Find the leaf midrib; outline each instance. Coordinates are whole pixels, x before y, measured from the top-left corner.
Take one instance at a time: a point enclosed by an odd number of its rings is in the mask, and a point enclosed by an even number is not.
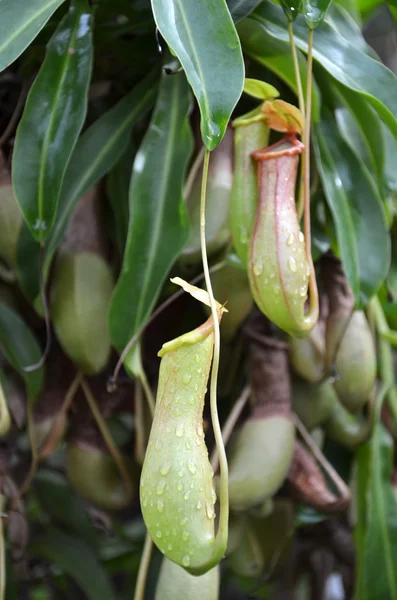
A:
[[[82,177],[78,186],[70,196],[65,208],[64,212],[60,213],[58,222],[54,227],[54,229],[50,239],[49,246],[50,247],[52,238],[56,238],[57,229],[58,230],[63,227],[64,223],[68,217],[68,209],[70,205],[74,203],[75,199],[82,196],[88,186],[87,183],[90,179],[91,175],[95,170],[108,150],[115,142],[114,141],[117,137],[121,137],[124,132],[134,120],[136,113],[139,112],[140,107],[146,100],[147,95],[151,95],[151,90],[148,89],[138,105],[134,107],[134,111],[130,112],[128,117],[123,123],[109,139],[102,148],[101,153],[97,155],[97,159],[92,162],[90,166],[85,172],[84,176]]]
[[[64,2],[64,0],[52,0],[45,6],[40,10],[33,15],[32,18],[26,21],[23,26],[16,29],[11,37],[7,38],[3,45],[0,45],[0,53],[2,53],[7,46],[10,46],[14,39],[18,38],[24,30],[28,29],[33,22],[39,18],[44,13],[48,10],[52,8],[53,5],[60,4]]]
[[[381,484],[380,475],[382,471],[382,467],[380,457],[379,447],[377,445],[374,449],[374,459],[373,472],[375,476],[376,483],[374,491],[374,501],[378,508],[379,514],[382,517],[379,519],[380,525],[380,532],[384,542],[382,545],[384,552],[386,570],[390,588],[389,588],[393,595],[393,599],[397,597],[397,589],[395,580],[393,576],[393,564],[391,560],[391,555],[392,551],[389,538],[387,532],[386,520],[384,517],[386,513],[385,506],[384,495],[380,493]]]
[[[165,191],[167,187],[170,175],[170,168],[172,162],[170,152],[165,152],[166,159],[163,171],[163,175],[160,188],[162,201],[160,206],[160,210],[156,211],[156,218],[153,238],[155,242],[151,247],[145,272],[146,274],[139,299],[133,331],[134,334],[141,322],[144,310],[141,315],[142,306],[146,300],[145,296],[149,284],[151,267],[153,262],[153,258],[157,253],[157,246],[161,230],[161,226],[165,203]],[[178,113],[177,109],[178,105],[178,93],[180,86],[175,85],[172,92],[172,108],[170,116],[170,124],[169,131],[173,134],[168,136],[168,148],[174,145],[176,134],[176,125]]]
[[[65,59],[58,79],[59,83],[52,105],[52,109],[49,122],[46,133],[44,137],[43,144],[42,159],[40,162],[40,168],[38,186],[38,213],[40,221],[41,222],[43,218],[44,206],[44,186],[45,176],[49,146],[49,141],[54,127],[55,113],[59,103],[59,99],[63,85],[67,69],[69,66],[72,55],[66,52],[66,61]],[[80,13],[76,17],[75,25],[69,43],[72,47],[76,40],[77,31],[80,20]],[[56,200],[59,198],[60,190],[59,191]]]
[[[344,205],[347,206],[347,211],[350,218],[348,223],[346,224],[348,231],[353,241],[354,260],[356,267],[355,268],[358,286],[360,287],[360,273],[358,256],[357,249],[357,243],[355,230],[351,218],[351,214],[348,197],[346,195],[343,190],[339,190],[338,193],[343,200]],[[338,171],[332,158],[331,154],[323,143],[322,140],[323,135],[320,131],[318,142],[320,152],[321,154],[320,146],[323,146],[323,151],[327,158],[327,161],[334,166],[334,172],[338,172]],[[322,172],[323,170],[322,166],[321,161],[319,167]],[[337,213],[336,206],[332,212]],[[327,182],[325,185],[327,186]]]
[[[203,93],[199,94],[199,90],[196,90],[196,96],[199,96],[199,104],[203,107],[203,111],[209,116],[210,115],[210,111],[207,98],[207,92],[206,79],[203,72],[195,44],[192,36],[190,27],[188,25],[188,19],[186,18],[186,14],[183,8],[182,0],[175,0],[176,3],[180,11],[181,16],[191,48],[191,50],[194,60],[193,62],[195,63],[202,86],[202,92]]]

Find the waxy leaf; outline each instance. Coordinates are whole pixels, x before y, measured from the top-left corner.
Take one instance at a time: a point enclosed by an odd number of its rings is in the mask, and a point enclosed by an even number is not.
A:
[[[50,561],[72,578],[83,591],[89,600],[115,600],[116,597],[113,590],[107,574],[103,566],[98,560],[94,551],[80,538],[71,534],[63,532],[61,529],[52,526],[47,529],[43,535],[35,538],[34,542],[31,546],[31,551],[34,555]]]
[[[343,86],[335,82],[333,88],[336,94],[339,104],[336,115],[341,134],[367,167],[374,172],[379,181],[382,181],[385,158],[385,145],[384,134],[382,123],[374,109],[367,103],[365,98]]]
[[[0,7],[1,18],[0,19],[0,71],[2,71],[18,57],[32,41],[43,27],[54,12],[63,2],[64,0],[19,0],[1,0]]]
[[[128,195],[130,179],[133,162],[136,152],[135,143],[131,142],[122,157],[109,173],[106,182],[106,193],[111,208],[113,220],[112,229],[113,237],[116,243],[121,256],[123,255],[128,234],[129,208],[129,199]]]
[[[262,0],[227,0],[227,4],[231,15],[234,21],[237,22],[241,20],[247,16],[259,5]]]
[[[393,600],[397,599],[397,500],[391,482],[392,477],[394,449],[392,439],[382,424],[378,423],[375,428],[371,441],[359,448],[357,454],[357,500],[359,504],[359,519],[355,534],[358,553],[357,576],[357,589],[355,599],[360,600],[375,600],[382,598]]]
[[[44,250],[45,254],[44,268],[46,278],[55,252],[62,240],[72,213],[81,197],[113,167],[122,155],[128,144],[132,125],[151,109],[155,100],[157,87],[153,73],[113,107],[92,124],[80,137],[67,168],[61,190],[57,214],[53,229]],[[37,302],[39,294],[40,272],[40,247],[31,237],[26,226],[22,230],[18,243],[17,272],[18,282],[27,298],[32,302]]]
[[[324,111],[320,123],[315,129],[315,140],[314,144],[319,172],[328,204],[332,213],[336,229],[338,243],[345,272],[354,293],[357,307],[363,306],[376,293],[387,274],[390,262],[390,241],[384,207],[377,186],[366,169],[339,134],[331,113]]]
[[[149,315],[157,299],[168,271],[182,249],[187,239],[187,218],[183,200],[183,185],[186,169],[192,149],[192,137],[188,120],[190,96],[186,80],[182,73],[171,76],[163,75],[158,99],[152,121],[135,158],[130,187],[130,217],[128,237],[121,274],[111,301],[109,316],[109,324],[112,343],[120,352]]]
[[[25,382],[29,397],[34,400],[40,392],[43,383],[44,373],[43,368],[32,371],[26,371],[25,368],[35,364],[41,359],[41,350],[33,334],[29,328],[14,310],[2,302],[0,302],[0,348],[7,360],[16,370],[21,376]]]
[[[245,53],[250,56],[273,72],[281,79],[297,94],[297,91],[293,60],[290,47],[289,42],[280,40],[268,34],[266,30],[254,19],[248,18],[243,21],[239,24],[237,29],[241,39]],[[313,122],[319,121],[320,103],[319,91],[316,83],[314,83],[312,97],[312,118]],[[298,50],[298,60],[303,86],[306,87],[307,62],[303,54]]]
[[[71,7],[68,13],[62,20],[47,47],[46,57],[28,96],[24,112],[17,131],[13,160],[13,182],[15,194],[27,224],[36,240],[42,242],[48,237],[54,222],[62,183],[66,168],[85,119],[92,62],[92,38],[91,25],[92,19],[85,0],[77,0]]]
[[[98,545],[98,541],[95,529],[86,509],[83,499],[74,491],[66,480],[61,474],[48,470],[40,470],[35,479],[34,486],[39,502],[52,521],[58,524],[76,535],[93,549],[97,549]]]
[[[325,22],[316,33],[314,37],[313,58],[335,79],[350,89],[363,95],[374,107],[393,134],[397,139],[397,78],[392,72],[379,62],[358,50]],[[261,53],[260,48],[265,46],[266,42],[265,32],[276,39],[285,41],[289,40],[285,19],[282,9],[271,2],[265,1],[242,23],[243,27],[239,27],[240,36],[243,47],[255,45],[257,51],[253,53],[260,59]],[[307,53],[307,28],[303,17],[298,17],[294,25],[294,33],[296,45]]]
[[[283,9],[286,16],[289,21],[294,21],[298,15],[301,10],[302,0],[280,0],[280,4]]]
[[[244,64],[239,39],[228,9],[225,0],[200,0],[152,0],[152,7],[156,23],[162,35],[183,66],[188,80],[199,103],[201,114],[201,131],[203,142],[209,150],[214,149],[223,137],[232,112],[242,93],[244,81]]]
[[[331,4],[333,0],[303,0],[303,11],[304,17],[309,28],[313,30],[317,28],[323,21],[326,15],[327,11]]]

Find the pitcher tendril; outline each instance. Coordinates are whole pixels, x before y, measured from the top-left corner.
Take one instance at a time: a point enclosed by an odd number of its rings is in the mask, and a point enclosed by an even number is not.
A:
[[[221,477],[220,488],[220,514],[217,538],[219,545],[223,547],[223,553],[226,549],[228,534],[229,504],[228,475],[228,466],[225,448],[223,443],[222,434],[219,422],[217,406],[217,383],[219,367],[220,353],[220,330],[217,309],[212,287],[209,270],[206,247],[205,224],[206,192],[210,152],[206,150],[204,158],[203,174],[201,196],[201,214],[200,229],[201,245],[203,268],[206,286],[209,296],[212,316],[214,324],[214,346],[210,388],[210,406],[212,423],[219,460]]]

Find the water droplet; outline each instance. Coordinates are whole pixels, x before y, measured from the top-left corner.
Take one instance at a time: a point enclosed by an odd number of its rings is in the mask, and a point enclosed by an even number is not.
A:
[[[298,238],[300,242],[304,242],[304,234],[300,231],[298,235]]]
[[[202,508],[202,504],[200,500],[198,501],[196,506],[197,510],[200,510]]]
[[[170,542],[167,547],[170,552],[173,548],[172,544]]]
[[[295,240],[295,237],[293,233],[290,233],[287,239],[287,246],[289,247],[293,245]]]
[[[296,272],[297,270],[297,266],[296,261],[291,255],[288,260],[288,266],[289,268],[292,272]]]
[[[204,435],[203,427],[201,423],[200,422],[197,426],[197,434],[200,438],[201,437]]]
[[[182,534],[182,538],[185,542],[186,541],[189,539],[190,535],[190,533],[185,530],[184,530]]]
[[[199,363],[201,362],[200,356],[197,354],[196,353],[195,358],[196,362]]]
[[[286,225],[282,225],[281,230],[283,232],[285,232],[287,229]]]
[[[195,464],[192,460],[189,460],[187,463],[188,470],[189,470],[191,474],[195,475],[197,471],[197,468]]]
[[[183,489],[183,485],[180,481],[177,486],[177,490],[180,491],[184,490]]]
[[[176,537],[177,536],[177,532],[175,528],[172,528],[172,535]]]
[[[178,475],[181,479],[184,475],[184,470],[182,469],[181,468],[178,472]]]
[[[265,278],[264,283],[266,284],[270,283],[269,282],[268,278]]]
[[[191,450],[192,445],[191,444],[190,440],[186,439],[185,442],[185,446],[187,450]]]
[[[188,522],[188,518],[186,517],[185,517],[180,521],[180,525],[183,526]]]
[[[307,289],[306,285],[304,285],[299,288],[299,294],[301,298],[306,297],[307,293]]]
[[[158,484],[156,490],[157,495],[161,495],[164,493],[166,482],[164,479],[161,479]]]
[[[183,423],[179,423],[176,428],[175,430],[175,434],[178,438],[182,438],[184,436],[185,428]]]
[[[164,509],[164,503],[160,500],[158,500],[157,503],[157,509],[159,513],[163,513]]]
[[[184,556],[182,560],[182,564],[184,567],[188,567],[190,564],[190,558],[187,554],[186,556]]]
[[[165,463],[160,467],[160,471],[161,475],[165,476],[170,472],[171,468],[171,464],[168,462],[166,463]]]
[[[256,263],[258,264],[255,264],[253,269],[254,273],[256,276],[260,276],[263,271],[263,265],[260,263]]]
[[[158,452],[160,452],[162,448],[162,444],[161,441],[157,440],[155,444],[155,450]]]
[[[185,500],[188,500],[190,496],[191,492],[189,489],[185,494],[184,497]]]
[[[159,530],[156,531],[156,536],[157,538],[161,538],[162,536],[162,532]]]
[[[213,508],[213,507],[210,502],[207,502],[206,505],[206,512],[208,519],[213,519],[215,516],[215,512]]]
[[[217,500],[217,497],[215,489],[216,488],[212,488],[211,492],[213,504],[215,504]]]
[[[241,232],[240,236],[240,240],[241,244],[247,244],[248,240],[248,234],[246,229],[242,229]]]
[[[276,295],[280,294],[280,286],[278,284],[274,284],[273,287],[274,292]]]
[[[144,498],[142,503],[143,507],[147,507],[147,505],[148,501],[146,497]]]
[[[192,377],[191,373],[187,372],[183,374],[182,378],[182,382],[186,385],[188,385],[190,382]]]
[[[276,272],[272,272],[270,275],[270,279],[274,279],[276,274],[274,273]]]

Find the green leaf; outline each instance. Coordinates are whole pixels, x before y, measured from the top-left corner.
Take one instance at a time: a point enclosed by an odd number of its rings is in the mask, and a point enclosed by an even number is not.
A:
[[[1,0],[0,9],[1,14],[0,25],[0,72],[13,62],[29,45],[43,27],[54,12],[65,0],[28,0]]]
[[[363,95],[374,107],[397,139],[397,78],[392,72],[379,62],[358,50],[335,31],[328,23],[324,22],[321,28],[315,33],[314,38],[313,58],[335,79],[347,87]],[[245,33],[249,32],[249,24],[252,28],[250,36],[255,36],[256,47],[260,48],[261,44],[266,43],[266,37],[261,35],[266,33],[278,40],[288,41],[288,34],[282,9],[271,2],[265,1],[243,23],[249,22],[245,28]],[[307,30],[303,17],[298,17],[294,25],[295,42],[300,49],[307,52]],[[246,39],[242,38],[242,45],[246,45]]]
[[[279,93],[275,87],[262,81],[255,79],[250,78],[246,78],[244,84],[244,92],[254,98],[264,100],[268,100],[273,99],[279,97]]]
[[[366,169],[338,133],[333,117],[329,111],[324,110],[319,124],[315,129],[315,150],[318,168],[328,204],[332,213],[336,229],[338,243],[345,271],[355,296],[357,306],[363,306],[376,293],[387,274],[390,262],[390,240],[384,207],[376,185]]]
[[[227,4],[231,15],[234,21],[237,22],[241,20],[247,16],[259,5],[262,0],[227,0]]]
[[[115,600],[115,595],[106,572],[103,567],[97,559],[93,550],[84,541],[57,528],[53,527],[49,527],[44,534],[36,538],[30,547],[30,553],[34,556],[42,558],[54,564],[71,577],[78,584],[89,600]]]
[[[33,334],[29,328],[14,310],[2,302],[0,302],[0,348],[7,360],[16,370],[24,380],[26,385],[29,397],[33,399],[37,397],[43,385],[44,373],[44,369],[42,368],[32,371],[24,371],[26,367],[36,364],[41,359],[41,350]]]
[[[214,149],[223,137],[232,112],[241,95],[244,82],[244,64],[239,39],[228,9],[225,0],[200,0],[151,0],[155,21],[162,35],[183,66],[188,80],[198,101],[201,114],[201,131],[203,142],[209,150]]]
[[[302,4],[302,0],[280,0],[280,4],[288,20],[292,22],[296,19],[301,10]]]
[[[61,190],[56,220],[44,251],[45,255],[44,267],[46,279],[48,274],[53,255],[62,240],[70,218],[80,198],[107,173],[120,158],[128,145],[132,125],[151,109],[155,100],[157,88],[154,72],[140,83],[126,96],[90,126],[80,137],[67,168]],[[26,225],[21,232],[18,244],[17,259],[17,279],[25,295],[33,304],[39,296],[40,272],[40,247],[31,237]]]
[[[111,301],[109,316],[109,324],[112,343],[120,352],[149,315],[158,297],[161,287],[170,268],[185,244],[187,237],[187,218],[183,198],[183,185],[186,169],[192,149],[192,135],[189,127],[188,114],[190,103],[190,95],[184,74],[177,74],[172,76],[163,75],[158,99],[152,121],[134,161],[129,194],[130,202],[130,217],[128,238],[121,274]]]
[[[323,21],[330,6],[333,0],[303,0],[303,12],[305,20],[309,28],[313,30],[317,28]]]
[[[373,171],[380,182],[382,182],[385,159],[385,143],[382,123],[374,110],[366,101],[362,96],[335,82],[334,87],[339,103],[340,108],[337,111],[337,121],[340,131],[346,142],[365,164],[368,167]]]
[[[258,21],[253,18],[247,18],[238,25],[238,31],[243,46],[244,52],[266,67],[273,72],[289,86],[296,94],[297,90],[293,60],[290,47],[289,42],[280,40],[268,34]],[[317,85],[314,82],[312,98],[312,116],[313,122],[318,122],[320,110],[320,99]],[[304,87],[306,86],[307,63],[303,54],[298,50],[298,59],[301,77]]]
[[[66,528],[80,538],[92,548],[96,550],[98,542],[97,536],[94,528],[86,510],[84,502],[79,494],[76,493],[62,475],[53,471],[47,470],[40,470],[34,481],[34,488],[43,509],[54,522]]]
[[[42,243],[48,237],[54,222],[62,182],[67,165],[85,119],[92,62],[92,40],[91,23],[92,19],[85,0],[75,0],[68,13],[62,20],[48,45],[45,60],[27,98],[25,109],[17,131],[13,160],[13,183],[15,195],[27,223],[34,238]]]
[[[136,152],[136,148],[134,143],[130,143],[126,151],[118,162],[109,173],[106,183],[106,191],[113,217],[112,232],[121,256],[123,256],[128,234],[129,210],[129,186],[133,162]]]
[[[365,497],[365,503],[359,501],[359,513],[361,517],[356,534],[356,544],[363,544],[358,550],[357,592],[356,596],[357,600],[376,600],[381,597],[390,600],[397,600],[397,499],[391,482],[393,470],[394,445],[391,436],[379,421],[375,428],[371,441],[359,449],[357,453],[357,468],[359,487],[358,491]]]
[[[328,13],[326,19],[327,23],[332,26],[334,30],[357,49],[364,53],[369,55],[376,59],[377,57],[375,52],[367,43],[362,33],[361,28],[354,19],[350,11],[339,4],[333,4]]]

